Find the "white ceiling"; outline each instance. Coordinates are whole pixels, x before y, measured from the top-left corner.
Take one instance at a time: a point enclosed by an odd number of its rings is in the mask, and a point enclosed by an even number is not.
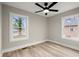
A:
[[[60,13],[73,9],[79,7],[79,2],[59,2],[50,9],[58,9],[60,11],[58,12],[49,12],[48,15],[46,15],[42,12],[36,14],[41,15],[45,17],[49,17],[57,14]],[[36,3],[34,2],[5,2],[2,4],[5,4],[18,8],[31,12],[35,14],[34,12],[42,9],[34,4]],[[44,5],[44,3],[43,2],[39,2],[39,4]],[[48,3],[51,4],[51,2]]]

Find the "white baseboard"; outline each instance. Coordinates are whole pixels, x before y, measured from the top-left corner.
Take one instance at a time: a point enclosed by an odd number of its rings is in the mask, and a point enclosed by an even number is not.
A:
[[[59,42],[51,40],[47,40],[49,41],[60,45],[71,48],[75,50],[78,50],[79,52],[79,47],[73,48],[72,46],[65,44],[63,44]]]
[[[4,53],[12,51],[19,49],[30,46],[42,43],[47,41],[48,40],[43,40],[41,41],[35,42],[33,43],[20,46],[18,46],[11,48],[7,48],[9,49],[2,50],[2,53]]]
[[[48,41],[61,45],[67,47],[77,50],[79,50],[78,48],[74,48],[65,44],[60,43],[60,42],[49,40],[43,40],[41,41],[40,41],[29,44],[24,45],[11,48],[10,48],[3,50],[2,49],[2,54],[6,52],[8,52],[12,51],[26,47],[38,44]]]

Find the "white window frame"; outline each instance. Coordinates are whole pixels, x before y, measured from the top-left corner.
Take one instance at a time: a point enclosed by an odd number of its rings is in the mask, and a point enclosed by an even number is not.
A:
[[[16,13],[10,12],[9,15],[10,15],[9,24],[9,41],[12,42],[23,40],[25,40],[29,39],[29,25],[28,16],[22,15]],[[19,39],[13,39],[13,37],[12,33],[13,35],[12,30],[12,22],[11,18],[14,14],[15,16],[18,15],[16,16],[26,17],[27,19],[27,24],[26,22],[27,26],[27,31],[26,38],[21,39],[23,38]]]
[[[67,39],[72,40],[79,41],[79,38],[71,37],[73,38],[65,37],[64,31],[63,33],[64,23],[65,18],[76,16],[78,16],[79,18],[79,14],[75,14],[73,15],[65,16],[61,18],[62,22],[61,20],[62,26],[62,28],[61,35],[63,39]]]

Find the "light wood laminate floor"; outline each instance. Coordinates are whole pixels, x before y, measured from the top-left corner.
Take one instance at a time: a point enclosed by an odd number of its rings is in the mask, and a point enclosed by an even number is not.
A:
[[[24,49],[22,49],[10,52],[6,53],[3,54],[4,57],[79,57],[79,51],[74,50],[60,45],[50,42],[43,42],[45,43],[38,44],[33,46],[27,47]]]

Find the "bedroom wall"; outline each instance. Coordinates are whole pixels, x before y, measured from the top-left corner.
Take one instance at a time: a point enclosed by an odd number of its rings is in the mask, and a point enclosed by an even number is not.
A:
[[[79,14],[79,8],[78,8],[71,10],[57,15],[56,15],[49,18],[48,19],[48,25],[49,31],[48,29],[49,33],[48,35],[50,36],[48,36],[50,41],[58,43],[72,48],[79,50],[79,42],[74,40],[62,39],[62,35],[61,32],[62,28],[62,24],[61,21],[62,23],[61,19],[64,15],[65,16],[76,14]]]
[[[2,5],[2,14],[3,12],[2,17],[2,33],[3,31],[2,36],[2,51],[8,50],[13,48],[13,49],[17,47],[28,45],[34,43],[43,41],[47,39],[47,22],[46,18],[43,17],[35,14],[33,14],[29,12],[22,10],[21,10],[17,8],[12,7],[7,5]],[[29,39],[25,40],[23,40],[15,42],[9,42],[9,12],[12,12],[23,15],[28,16],[29,24]]]
[[[1,2],[0,4],[0,57],[1,55],[1,45],[2,41],[1,43],[2,39],[1,41],[2,38],[1,33],[2,35],[1,31],[2,27],[1,26],[1,20],[2,22],[1,15],[2,15],[1,10]]]

